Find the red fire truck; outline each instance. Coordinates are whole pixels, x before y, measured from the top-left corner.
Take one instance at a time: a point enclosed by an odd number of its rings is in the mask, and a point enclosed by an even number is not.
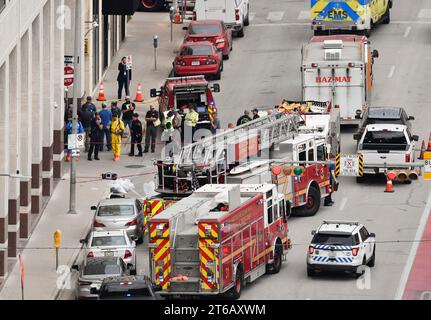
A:
[[[150,267],[152,280],[159,288],[162,296],[175,296],[226,295],[232,298],[239,298],[244,284],[252,282],[266,273],[278,273],[290,247],[287,219],[289,214],[283,195],[278,192],[277,186],[272,184],[236,185],[206,185],[195,191],[192,195],[177,202],[150,220]]]

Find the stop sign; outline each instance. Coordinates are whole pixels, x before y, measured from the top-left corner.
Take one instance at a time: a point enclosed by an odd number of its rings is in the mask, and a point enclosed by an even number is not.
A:
[[[65,87],[69,87],[73,85],[73,78],[65,78],[64,81],[64,85]]]
[[[64,74],[67,75],[73,75],[74,73],[74,68],[71,66],[65,66],[64,69]]]
[[[74,69],[73,66],[65,66],[64,69],[64,86],[67,87],[72,86],[73,84],[74,73]]]

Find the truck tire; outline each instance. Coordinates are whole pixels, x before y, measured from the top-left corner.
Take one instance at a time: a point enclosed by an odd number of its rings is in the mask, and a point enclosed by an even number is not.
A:
[[[139,9],[140,11],[149,12],[154,12],[161,11],[164,9],[165,5],[165,0],[141,0],[140,3]]]
[[[376,245],[374,245],[373,254],[370,260],[367,265],[370,267],[374,267],[375,266],[376,252]]]
[[[274,257],[274,261],[272,264],[268,264],[266,270],[267,273],[270,274],[276,274],[281,270],[282,262],[282,248],[277,247],[275,253]]]
[[[362,264],[357,267],[356,270],[355,274],[357,278],[358,278],[364,274],[365,272],[364,270],[360,271],[358,270],[363,269],[364,269],[364,266],[366,266],[366,256],[364,256],[363,259]]]
[[[294,215],[302,217],[306,217],[313,216],[316,214],[320,207],[321,202],[319,189],[318,191],[315,187],[310,187],[308,194],[307,203],[304,205],[298,208],[296,208],[295,213]]]
[[[241,29],[236,32],[236,36],[241,38],[244,37],[244,27],[241,28]]]
[[[390,22],[390,9],[389,4],[386,11],[386,12],[383,17],[382,19],[382,23],[385,24],[389,24]]]
[[[249,4],[247,7],[247,14],[244,20],[244,26],[249,26],[250,22],[249,17]]]
[[[242,290],[243,282],[244,282],[243,278],[243,274],[242,270],[240,266],[239,265],[236,271],[234,286],[232,288],[230,292],[230,297],[235,300],[240,298]]]
[[[313,268],[308,265],[307,266],[307,275],[308,277],[312,277],[315,276],[315,272]]]

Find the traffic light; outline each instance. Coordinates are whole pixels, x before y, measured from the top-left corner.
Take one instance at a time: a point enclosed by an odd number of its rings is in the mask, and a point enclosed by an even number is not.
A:
[[[302,176],[303,174],[303,167],[299,166],[297,167],[295,167],[293,171],[294,175],[297,176]]]
[[[140,2],[140,0],[103,0],[102,3],[102,14],[105,15],[133,15],[137,10],[139,6]]]

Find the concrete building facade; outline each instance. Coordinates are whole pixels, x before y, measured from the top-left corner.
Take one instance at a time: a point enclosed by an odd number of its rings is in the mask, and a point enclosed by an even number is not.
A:
[[[83,0],[83,11],[81,17],[74,17],[75,0],[0,0],[0,90],[0,139],[3,149],[0,155],[0,279],[8,274],[8,265],[16,261],[19,242],[30,237],[32,229],[42,213],[44,204],[52,194],[56,179],[63,177],[64,157],[64,124],[65,101],[64,74],[64,55],[73,55],[74,23],[81,23],[82,57],[81,88],[77,88],[79,97],[92,95],[126,35],[126,17],[101,16],[101,0]],[[93,29],[93,21],[98,21],[98,27]]]

